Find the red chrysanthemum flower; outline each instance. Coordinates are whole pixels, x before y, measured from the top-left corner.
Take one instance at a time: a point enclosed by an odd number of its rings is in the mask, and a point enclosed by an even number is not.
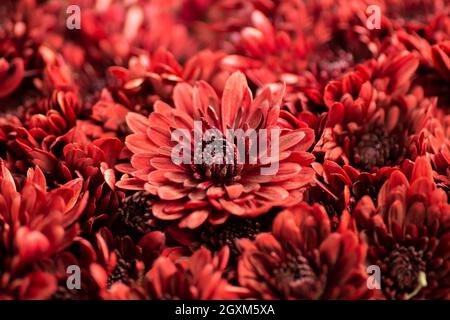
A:
[[[272,233],[260,233],[254,241],[245,240],[239,240],[238,245],[242,251],[238,267],[238,279],[241,286],[249,289],[251,297],[262,299],[366,299],[372,297],[372,293],[366,285],[367,277],[364,263],[367,249],[365,243],[360,243],[355,233],[342,227],[340,231],[332,232],[330,221],[324,208],[318,205],[310,206],[303,203],[284,211],[277,216],[274,222]]]
[[[378,265],[381,270],[381,290],[386,298],[391,299],[449,299],[450,277],[450,206],[445,192],[437,187],[433,180],[433,173],[430,163],[423,157],[418,157],[412,168],[406,169],[406,174],[398,170],[392,173],[388,180],[379,191],[377,207],[369,197],[364,197],[357,205],[353,213],[355,219],[369,245],[368,256],[368,263]]]
[[[446,6],[446,0],[411,0],[407,1],[391,0],[384,0],[386,11],[385,9],[385,14],[389,17],[396,28],[403,28],[412,32],[419,32],[429,27],[433,19],[441,14],[448,13],[448,6]]]
[[[217,91],[223,90],[224,76],[229,74],[221,70],[220,60],[226,55],[219,51],[215,52],[208,50],[204,50],[197,53],[191,57],[181,66],[173,54],[165,50],[159,49],[151,55],[144,53],[131,57],[126,68],[118,66],[108,68],[108,88],[114,101],[124,106],[130,110],[143,114],[147,114],[152,111],[152,107],[156,100],[160,100],[169,101],[172,95],[174,87],[177,83],[185,81],[191,83],[198,80],[204,80],[212,84]]]
[[[316,182],[316,185],[308,189],[305,201],[311,204],[320,204],[325,208],[332,224],[332,230],[337,229],[340,223],[340,219],[344,212],[349,211],[351,212],[355,205],[362,197],[367,196],[373,199],[375,203],[378,194],[378,190],[390,175],[392,171],[396,169],[395,167],[383,167],[372,173],[361,171],[348,165],[341,166],[335,162],[329,160],[325,160],[322,165],[315,163],[314,167],[318,172],[319,177]]]
[[[20,5],[15,5],[11,3],[1,3],[0,8],[0,99],[5,99],[12,95],[21,85],[26,77],[41,74],[43,65],[43,62],[38,49],[42,40],[39,36],[41,30],[32,25],[27,11],[34,8],[20,8]],[[0,100],[0,109],[11,108],[11,101]],[[16,101],[21,101],[23,97],[17,97]],[[25,86],[22,87],[23,91],[26,91]]]
[[[78,219],[86,205],[88,194],[81,194],[83,183],[81,179],[72,180],[66,184],[47,192],[46,180],[39,168],[29,169],[26,180],[22,188],[18,188],[11,173],[1,161],[0,191],[0,297],[7,298],[27,298],[42,299],[50,297],[56,290],[56,281],[53,276],[38,269],[35,264],[50,258],[68,247],[77,235],[79,231]]]
[[[211,223],[221,223],[231,214],[244,217],[261,215],[272,207],[300,201],[303,187],[313,180],[313,170],[307,166],[315,159],[307,151],[314,141],[314,132],[309,128],[285,129],[278,124],[283,91],[271,92],[269,88],[265,89],[253,100],[245,78],[241,73],[235,73],[227,80],[221,102],[211,87],[204,82],[199,82],[193,87],[187,84],[180,84],[175,88],[174,95],[175,109],[160,101],[155,106],[155,111],[147,117],[132,113],[128,115],[127,122],[133,133],[127,137],[126,144],[133,154],[130,165],[117,167],[128,174],[118,183],[120,187],[133,190],[145,190],[158,197],[153,206],[153,213],[157,218],[165,220],[180,220],[179,227],[196,228],[209,218]],[[190,164],[175,164],[171,158],[172,152],[177,143],[171,140],[171,132],[175,129],[186,129],[191,138],[194,132],[194,121],[201,121],[204,130],[217,129],[226,138],[226,129],[254,129],[257,133],[264,129],[279,130],[279,150],[275,150],[279,155],[279,168],[276,172],[261,176],[261,167],[272,165],[276,155],[272,154],[265,165],[261,160],[263,154],[259,153],[254,164],[247,164],[248,149],[244,161],[237,162],[237,146],[230,142],[227,148],[234,160],[230,163],[211,162],[207,163],[204,158],[201,163],[195,164],[192,156]],[[190,139],[188,143],[196,153],[195,139]],[[203,139],[201,151],[206,147]]]
[[[113,236],[110,230],[106,228],[102,228],[96,235],[97,249],[97,261],[90,268],[92,275],[98,284],[101,291],[106,291],[116,283],[121,283],[129,286],[133,281],[141,281],[144,275],[150,268],[155,259],[159,257],[165,245],[165,239],[164,234],[158,231],[150,232],[145,235],[136,243],[132,240],[130,236],[118,237]]]
[[[231,285],[223,276],[222,274],[227,266],[229,252],[226,246],[221,251],[213,256],[206,248],[201,248],[195,252],[190,257],[183,255],[187,253],[179,248],[173,248],[162,252],[160,257],[156,259],[152,267],[147,273],[144,278],[133,282],[128,285],[121,282],[114,283],[109,290],[104,290],[101,296],[105,299],[125,299],[129,300],[156,299],[160,300],[175,299],[191,300],[194,299],[209,300],[238,299],[246,294],[248,290]],[[107,278],[103,270],[97,265],[93,265],[91,269],[96,276],[97,281],[102,282],[106,288]]]
[[[434,169],[438,175],[436,179],[437,181],[437,185],[443,188],[447,192],[447,196],[450,197],[450,150],[444,148],[442,151],[433,156],[431,161],[433,165]]]
[[[450,41],[446,41],[438,44],[432,47],[432,56],[434,64],[437,70],[443,77],[445,79],[449,82],[450,82]]]
[[[204,300],[229,299],[239,299],[247,290],[231,285],[221,276],[228,264],[229,250],[225,247],[213,257],[207,249],[203,248],[199,249],[190,258],[181,258],[176,261],[166,257],[161,257],[156,260],[152,268],[146,275],[146,283],[144,286],[147,296],[154,299],[200,299]]]
[[[59,253],[51,259],[39,262],[38,266],[39,270],[53,275],[57,282],[57,289],[50,298],[56,300],[77,300],[100,299],[100,289],[92,275],[89,267],[96,262],[97,255],[91,243],[87,240],[81,237],[76,237],[70,246],[65,250]],[[73,271],[73,266],[80,267],[80,288],[69,288],[67,284],[68,278],[68,270]]]
[[[319,159],[331,160],[370,172],[375,171],[383,166],[392,166],[400,164],[403,160],[409,157],[414,158],[418,152],[417,147],[412,142],[417,141],[420,134],[425,125],[428,118],[432,117],[436,107],[436,100],[425,97],[421,87],[410,88],[412,76],[419,64],[418,58],[405,52],[394,56],[390,61],[383,58],[375,65],[359,66],[356,71],[346,74],[342,80],[330,82],[325,89],[324,96],[325,102],[330,109],[324,122],[324,128],[320,138],[315,148],[315,152]]]

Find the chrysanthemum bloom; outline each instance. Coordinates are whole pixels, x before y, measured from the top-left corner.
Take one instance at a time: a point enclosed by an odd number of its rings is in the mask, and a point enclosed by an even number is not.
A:
[[[83,182],[81,179],[72,180],[66,184],[47,192],[47,187],[45,177],[39,168],[29,170],[26,181],[21,189],[17,187],[11,174],[1,161],[0,192],[0,250],[1,254],[0,263],[0,296],[6,298],[10,297],[44,299],[52,295],[56,290],[56,281],[52,275],[41,271],[34,266],[38,262],[50,258],[68,247],[77,235],[79,231],[78,219],[86,205],[88,194],[81,195]]]
[[[411,32],[422,32],[428,28],[429,28],[435,18],[440,15],[444,15],[449,13],[449,10],[445,0],[414,0],[408,1],[384,0],[385,6],[385,11],[382,11],[390,18],[395,28],[403,28]]]
[[[126,144],[133,154],[130,165],[117,167],[127,173],[117,185],[123,188],[134,190],[144,190],[159,197],[153,205],[153,215],[163,220],[179,220],[179,226],[193,229],[199,226],[208,219],[212,223],[222,223],[231,214],[243,217],[257,216],[266,212],[272,207],[286,205],[301,200],[302,188],[313,180],[313,170],[307,166],[314,160],[312,155],[306,152],[313,143],[315,133],[309,128],[285,129],[279,127],[280,102],[284,93],[281,89],[273,93],[266,87],[254,100],[242,73],[237,72],[227,80],[221,102],[210,86],[204,82],[199,82],[193,87],[185,83],[177,85],[174,92],[175,109],[162,102],[156,103],[154,112],[147,118],[141,115],[130,113],[127,117],[127,122],[133,133],[127,137]],[[265,165],[261,159],[264,155],[268,156],[269,152],[258,152],[252,165],[249,159],[249,150],[245,150],[245,158],[238,158],[236,142],[227,140],[227,150],[222,159],[212,161],[193,159],[197,155],[188,154],[191,158],[188,164],[175,164],[171,157],[177,142],[171,140],[171,132],[177,129],[184,129],[193,136],[194,128],[194,121],[200,121],[204,130],[215,128],[226,138],[226,129],[241,129],[245,132],[253,128],[258,135],[264,129],[277,131],[279,135],[279,149],[273,151]],[[272,172],[261,173],[262,168],[276,163],[280,166]],[[194,144],[194,139],[189,139],[190,150],[197,151],[199,146]],[[202,140],[202,155],[208,146],[206,140]],[[267,133],[266,139],[273,142],[271,133]]]
[[[50,299],[59,300],[75,300],[100,299],[100,289],[90,271],[91,264],[95,263],[98,257],[92,244],[87,240],[81,237],[76,237],[70,246],[66,249],[50,259],[44,261],[40,261],[38,266],[39,270],[52,274],[56,278],[57,284],[57,289],[53,294]],[[73,271],[73,266],[80,267],[80,289],[74,288],[68,286],[68,270]],[[69,283],[74,283],[69,280]]]
[[[6,146],[5,150],[8,157],[8,165],[18,173],[25,175],[27,167],[37,165],[46,174],[49,185],[56,185],[65,183],[80,176],[84,178],[86,188],[90,194],[88,204],[83,216],[84,222],[92,217],[99,218],[106,218],[105,212],[115,212],[119,204],[123,193],[115,188],[116,176],[114,165],[119,161],[124,145],[116,138],[100,138],[93,141],[89,141],[82,129],[76,126],[77,120],[70,105],[66,105],[64,100],[60,100],[61,108],[65,110],[66,116],[54,110],[50,110],[47,117],[41,114],[31,115],[29,120],[22,124],[11,125],[0,121],[0,128],[4,129],[6,137],[2,143]],[[64,133],[71,122],[72,120],[75,127]]]
[[[367,249],[365,244],[359,242],[357,234],[343,227],[338,232],[332,232],[330,221],[324,208],[319,205],[309,206],[304,203],[297,206],[287,209],[278,215],[274,222],[272,233],[260,233],[253,242],[245,239],[237,241],[242,251],[238,266],[238,279],[241,286],[250,290],[250,296],[259,299],[366,299],[372,297],[372,293],[366,285],[367,277],[364,263]]]
[[[102,228],[96,235],[97,260],[94,264],[90,266],[90,270],[101,291],[109,289],[115,283],[121,283],[129,285],[134,281],[140,281],[144,276],[146,271],[148,271],[155,259],[159,257],[165,245],[165,237],[163,233],[158,231],[150,232],[145,235],[136,243],[132,240],[130,236],[115,237],[108,228]]]
[[[261,87],[270,83],[285,82],[287,86],[286,102],[291,111],[295,113],[301,110],[308,110],[318,113],[323,111],[325,106],[322,97],[323,87],[332,79],[340,79],[344,73],[352,69],[356,63],[366,60],[378,53],[381,41],[378,34],[384,32],[384,17],[381,31],[368,30],[365,25],[366,21],[365,12],[368,5],[363,0],[350,1],[339,1],[331,2],[323,1],[309,2],[305,3],[300,1],[284,1],[274,4],[274,8],[267,15],[255,9],[251,15],[251,25],[241,29],[240,35],[231,37],[236,42],[237,54],[229,55],[223,59],[224,65],[242,70],[257,85]]]
[[[130,110],[146,115],[152,111],[153,104],[158,100],[170,100],[174,88],[177,83],[185,81],[191,83],[198,80],[204,80],[210,83],[215,89],[219,91],[223,90],[224,78],[228,73],[220,69],[221,66],[220,61],[226,54],[219,51],[215,52],[208,50],[204,50],[197,53],[191,57],[182,65],[178,62],[173,54],[166,50],[160,49],[151,54],[142,53],[129,59],[127,68],[119,66],[113,66],[108,69],[108,89],[111,94],[114,101],[124,106]],[[110,109],[112,106],[103,105]]]
[[[0,107],[4,112],[5,108],[12,110],[24,99],[23,92],[29,93],[32,86],[32,81],[23,81],[42,75],[44,64],[39,53],[39,46],[43,43],[42,35],[45,31],[45,24],[37,25],[34,19],[36,12],[30,13],[37,9],[35,5],[30,3],[26,4],[22,1],[17,1],[13,3],[9,1],[0,5],[0,99],[11,98],[13,94],[17,92],[20,87],[23,91],[19,94],[15,95],[14,99],[10,99],[5,101],[0,100]]]
[[[100,138],[90,142],[80,128],[75,127],[66,134],[56,138],[54,142],[46,148],[42,147],[25,148],[33,163],[37,165],[56,183],[63,183],[78,176],[84,177],[85,183],[85,187],[90,193],[89,201],[83,216],[83,221],[93,217],[92,224],[96,219],[107,218],[106,213],[111,213],[116,211],[123,196],[122,192],[116,189],[115,185],[116,181],[116,174],[114,167],[121,157],[121,152],[124,147],[123,143],[116,138]]]
[[[162,252],[160,257],[156,259],[152,268],[148,271],[143,279],[139,279],[128,284],[121,282],[115,282],[107,289],[108,278],[104,270],[97,264],[91,265],[91,271],[100,287],[104,289],[101,294],[103,299],[144,300],[142,299],[175,300],[181,299],[186,300],[198,299],[203,300],[230,299],[239,299],[248,293],[246,289],[234,286],[227,282],[223,276],[223,272],[227,266],[229,253],[228,248],[224,247],[221,251],[214,255],[205,248],[201,248],[190,256],[186,256],[187,252],[178,248],[168,249]]]
[[[383,166],[392,166],[400,164],[407,156],[412,156],[410,141],[418,136],[436,105],[436,99],[427,99],[420,88],[410,89],[412,76],[419,64],[419,59],[413,54],[404,52],[394,55],[392,60],[388,60],[384,56],[377,62],[372,61],[366,65],[359,65],[356,71],[346,74],[342,80],[330,82],[325,89],[324,96],[325,103],[330,107],[321,137],[315,148],[315,152],[326,160],[330,160],[366,171],[372,172]]]
[[[433,61],[438,71],[443,77],[445,79],[449,82],[450,82],[450,41],[446,41],[438,44],[432,47],[432,53]]]
[[[226,67],[236,70],[243,70],[250,80],[260,88],[270,84],[285,82],[287,87],[286,98],[289,108],[294,111],[297,102],[309,99],[316,103],[322,103],[319,83],[311,73],[306,72],[308,61],[307,54],[312,44],[301,31],[293,34],[290,30],[278,29],[262,12],[255,10],[250,16],[252,25],[241,29],[239,36],[237,46],[239,54],[226,56],[222,62]],[[303,10],[294,11],[300,16],[293,18],[298,21],[306,21],[307,11]],[[324,42],[320,37],[328,37],[328,32],[318,32],[315,41]],[[324,26],[320,25],[318,29]]]
[[[34,81],[41,92],[27,101],[24,109],[14,113],[16,117],[12,120],[12,114],[9,118],[0,121],[0,125],[5,133],[4,142],[8,150],[12,153],[16,153],[20,150],[26,154],[28,150],[36,148],[39,149],[48,150],[58,137],[65,134],[75,126],[78,118],[82,112],[82,106],[81,99],[72,80],[72,75],[66,64],[50,50],[43,50],[45,53],[46,66],[43,81]],[[27,156],[22,156],[23,161]]]
[[[308,203],[313,204],[317,203],[323,206],[326,210],[332,225],[332,230],[337,229],[340,223],[340,219],[345,211],[351,211],[356,203],[364,196],[370,196],[376,204],[376,198],[378,194],[378,190],[390,175],[392,171],[396,169],[395,167],[383,167],[372,173],[359,170],[349,165],[340,165],[335,162],[328,160],[324,160],[323,165],[316,163],[313,165],[318,172],[319,177],[317,178],[316,185],[308,189],[305,199]]]
[[[387,299],[438,299],[449,298],[450,286],[450,206],[445,192],[437,187],[433,180],[433,173],[430,163],[423,157],[419,157],[414,164],[413,168],[407,170],[409,178],[401,171],[395,171],[379,191],[377,207],[369,197],[364,197],[357,205],[353,213],[358,225],[369,245],[368,256],[368,263],[379,266],[381,270],[381,290]]]
[[[154,299],[199,299],[203,300],[228,299],[239,299],[247,290],[231,285],[221,276],[228,264],[229,251],[226,246],[222,250],[213,256],[207,249],[203,248],[199,249],[190,258],[181,258],[176,261],[166,257],[161,257],[156,260],[151,270],[147,273],[144,288],[148,297]]]
[[[119,0],[105,1],[86,0],[74,2],[80,6],[82,26],[80,30],[74,30],[64,37],[64,41],[72,43],[83,50],[88,62],[95,68],[116,64],[123,65],[130,55],[138,50],[143,50],[152,52],[160,48],[168,49],[178,57],[187,58],[198,50],[197,41],[188,34],[187,27],[178,19],[177,14],[180,1],[166,1],[162,0],[150,1],[126,2]]]
[[[85,180],[85,186],[90,193],[89,203],[82,219],[86,220],[92,216],[100,216],[110,209],[113,213],[120,202],[121,192],[115,192],[115,174],[113,167],[120,156],[123,145],[118,139],[103,137],[90,141],[87,136],[92,134],[80,125],[79,119],[83,118],[85,111],[78,90],[73,81],[73,75],[64,61],[50,50],[44,50],[47,63],[44,80],[39,84],[42,90],[40,98],[28,108],[12,123],[5,121],[0,121],[0,125],[5,136],[2,142],[5,146],[6,155],[11,168],[17,168],[18,173],[25,174],[27,167],[37,165],[47,174],[49,185],[56,185],[64,183],[82,175]]]
[[[434,169],[438,175],[436,179],[437,185],[443,188],[447,192],[447,196],[450,197],[450,150],[444,148],[442,151],[432,156],[432,162]]]

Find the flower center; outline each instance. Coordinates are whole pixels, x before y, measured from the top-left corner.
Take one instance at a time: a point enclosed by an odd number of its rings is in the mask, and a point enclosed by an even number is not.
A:
[[[207,228],[202,234],[202,238],[205,242],[210,244],[212,250],[219,250],[226,245],[230,248],[231,254],[234,258],[239,256],[239,252],[236,246],[236,240],[243,238],[247,238],[253,240],[257,234],[261,232],[263,228],[263,222],[259,219],[229,218],[223,226],[216,228]]]
[[[423,256],[423,251],[417,251],[413,246],[405,247],[396,245],[394,249],[386,259],[389,270],[389,277],[397,289],[404,292],[408,292],[405,298],[411,298],[419,292],[421,288],[426,286],[426,280],[425,273],[426,265],[422,258]]]
[[[135,193],[132,195],[127,197],[123,200],[121,208],[119,208],[119,214],[124,224],[133,230],[141,234],[145,234],[146,232],[154,230],[151,211],[152,203],[151,196],[146,192],[141,191]]]
[[[295,288],[299,281],[303,284],[307,283],[312,284],[317,283],[317,277],[316,275],[310,266],[308,260],[300,254],[294,255],[288,254],[286,258],[278,267],[273,270],[273,285],[286,297],[290,296],[290,294]]]
[[[364,170],[369,170],[374,167],[380,167],[388,165],[394,165],[401,161],[403,154],[403,137],[396,135],[389,135],[384,129],[380,128],[364,134],[362,136],[353,149],[353,159],[355,166],[356,166]]]
[[[337,52],[333,52],[332,50],[327,50],[323,55],[319,55],[320,59],[317,64],[318,70],[318,74],[319,78],[323,83],[327,83],[331,79],[339,79],[345,72],[349,70],[352,65],[354,65],[354,58],[352,54],[343,50],[337,50]]]
[[[238,155],[236,146],[228,141],[224,138],[214,138],[208,141],[203,140],[202,143],[197,145],[194,150],[194,163],[192,166],[194,173],[194,177],[198,179],[203,179],[223,181],[236,181],[240,179],[240,174],[243,168],[243,165],[238,163]]]
[[[116,266],[112,273],[109,276],[107,285],[109,289],[113,284],[117,282],[121,282],[125,284],[130,284],[129,271],[132,267],[132,263],[127,261],[121,257],[120,253],[116,250],[116,253],[118,258]]]

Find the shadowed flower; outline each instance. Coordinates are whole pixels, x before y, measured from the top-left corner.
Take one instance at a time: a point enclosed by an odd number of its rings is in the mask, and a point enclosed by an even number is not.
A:
[[[430,163],[423,157],[418,157],[412,168],[407,168],[407,175],[400,171],[393,172],[388,180],[381,188],[378,195],[378,203],[377,207],[369,197],[362,198],[355,208],[353,215],[369,246],[368,255],[368,262],[379,266],[381,270],[381,290],[387,299],[449,299],[450,280],[450,259],[448,254],[450,250],[450,206],[445,192],[437,187],[433,180],[433,173]]]
[[[325,102],[330,109],[325,122],[323,131],[314,151],[318,157],[355,167],[368,172],[373,172],[384,166],[393,166],[399,164],[408,157],[414,158],[418,154],[411,142],[418,137],[436,107],[436,99],[425,98],[421,87],[409,89],[411,82],[411,78],[419,63],[418,58],[405,52],[394,56],[394,59],[386,60],[382,58],[373,65],[359,66],[356,71],[346,74],[342,80],[330,82],[325,89],[324,96]]]
[[[146,271],[148,271],[155,259],[159,257],[165,245],[165,238],[164,234],[158,231],[150,232],[145,235],[136,243],[128,236],[120,237],[115,237],[108,228],[102,228],[96,235],[98,256],[95,266],[90,267],[91,271],[101,290],[107,290],[115,283],[119,282],[128,285],[135,281],[142,279]],[[106,276],[101,272],[105,270]],[[107,283],[103,281],[107,277]]]
[[[222,276],[222,274],[228,264],[229,250],[225,247],[213,257],[207,249],[203,248],[196,251],[191,257],[185,258],[181,258],[174,262],[170,259],[165,257],[161,257],[156,260],[152,268],[146,275],[146,283],[144,286],[149,297],[155,299],[199,299],[203,300],[232,299],[239,299],[241,295],[246,293],[246,290],[241,288],[230,285]]]
[[[143,114],[147,114],[152,111],[153,104],[158,100],[170,100],[174,88],[177,83],[185,81],[191,83],[197,80],[204,80],[211,84],[215,89],[219,91],[223,90],[224,82],[224,77],[229,74],[220,69],[220,61],[226,54],[219,51],[215,52],[208,50],[203,50],[190,57],[182,66],[176,59],[173,54],[163,49],[160,49],[151,54],[142,53],[129,59],[127,68],[116,66],[108,68],[108,89],[111,93],[113,100],[131,110]],[[123,117],[122,121],[126,121]]]
[[[0,296],[4,297],[29,298],[41,299],[47,298],[56,291],[56,282],[52,275],[39,271],[34,271],[33,264],[49,258],[67,248],[78,234],[79,228],[77,221],[86,205],[88,194],[81,195],[83,183],[81,179],[73,180],[48,192],[44,175],[39,168],[29,169],[26,180],[21,190],[17,187],[11,174],[1,161],[0,194]],[[26,286],[37,286],[32,289]]]
[[[289,129],[281,128],[279,124],[280,104],[283,93],[281,89],[273,93],[267,87],[253,100],[244,76],[238,72],[227,79],[221,102],[210,86],[204,82],[199,82],[193,87],[185,83],[177,86],[174,92],[175,109],[160,101],[155,106],[155,111],[147,118],[131,112],[127,117],[127,122],[133,133],[127,137],[126,144],[133,154],[130,165],[122,165],[117,168],[126,173],[118,184],[122,188],[134,190],[144,190],[159,197],[153,204],[153,213],[157,218],[165,220],[179,220],[179,227],[196,228],[209,218],[210,223],[222,223],[231,214],[245,217],[256,216],[266,212],[273,206],[287,205],[301,200],[302,188],[312,181],[314,174],[309,165],[314,159],[312,155],[306,152],[313,143],[315,133],[309,128]],[[201,121],[203,130],[212,129],[218,130],[224,138],[228,129],[254,129],[257,134],[263,129],[279,131],[279,150],[274,150],[268,158],[268,149],[262,149],[253,164],[249,164],[249,150],[245,150],[245,158],[238,158],[236,145],[227,141],[227,153],[231,154],[233,162],[227,161],[208,162],[203,156],[201,163],[195,163],[191,154],[189,164],[181,163],[176,165],[171,158],[174,149],[178,144],[171,139],[171,134],[174,129],[185,129],[192,137],[194,133],[194,121]],[[261,168],[273,165],[275,161],[279,162],[278,170],[261,176]],[[193,145],[194,139],[188,137],[191,148],[197,157],[198,146]],[[203,155],[208,144],[204,139],[200,150]],[[247,146],[249,138],[243,138]],[[262,162],[265,155],[268,161]],[[269,134],[265,137],[272,141]]]
[[[315,168],[321,176],[317,178],[317,185],[308,189],[306,201],[311,204],[317,203],[323,206],[326,210],[332,224],[332,230],[336,230],[339,225],[341,217],[347,210],[351,212],[356,202],[364,196],[368,196],[373,199],[375,203],[379,188],[396,168],[387,166],[380,168],[375,173],[363,172],[348,165],[339,166],[336,162],[325,160],[322,165],[316,163]]]
[[[371,298],[372,294],[366,284],[367,275],[365,269],[366,245],[359,242],[357,235],[353,232],[343,227],[338,232],[332,232],[330,221],[323,207],[317,205],[311,206],[303,203],[284,211],[277,216],[273,225],[272,233],[260,233],[253,242],[245,239],[237,241],[242,253],[239,260],[238,271],[238,279],[241,286],[250,290],[250,296],[259,299],[354,299]]]
[[[432,58],[437,70],[443,77],[445,79],[449,82],[450,82],[450,41],[446,41],[436,45],[432,47]]]
[[[395,27],[403,28],[409,31],[418,33],[431,25],[432,19],[441,14],[448,14],[449,10],[445,0],[411,0],[407,1],[389,0],[384,0],[386,8],[385,13],[391,20]]]
[[[447,148],[432,157],[432,164],[438,175],[437,179],[437,185],[443,188],[447,193],[447,195],[450,199],[450,152]]]
[[[31,78],[42,76],[44,64],[41,56],[39,52],[39,47],[43,41],[43,35],[46,28],[46,24],[38,25],[33,17],[37,12],[44,15],[41,9],[37,5],[30,2],[20,1],[3,1],[0,5],[0,109],[8,109],[13,110],[18,107],[21,102],[26,101],[24,93],[32,93],[33,85]],[[43,17],[40,18],[48,18],[48,22],[55,20],[47,16]],[[18,88],[22,90],[18,94]]]
[[[227,266],[229,252],[227,247],[226,247],[213,256],[206,248],[201,248],[194,253],[189,257],[182,255],[186,252],[181,251],[176,248],[162,252],[160,257],[156,259],[152,267],[147,273],[144,278],[133,282],[128,285],[121,282],[114,283],[109,290],[104,290],[102,294],[104,299],[113,299],[142,300],[146,299],[169,300],[209,300],[238,299],[246,295],[247,290],[230,284],[223,278],[222,274]],[[101,287],[106,287],[107,277],[104,269],[95,264],[91,266],[91,270]]]

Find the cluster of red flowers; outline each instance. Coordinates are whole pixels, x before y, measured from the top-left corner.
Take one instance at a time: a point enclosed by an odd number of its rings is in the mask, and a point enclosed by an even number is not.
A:
[[[450,299],[450,0],[82,0],[75,1],[3,0],[0,5],[0,299]],[[278,171],[269,175],[261,175],[262,161],[247,163],[175,163],[171,157],[177,144],[172,138],[173,130],[182,129],[195,133],[197,120],[206,129],[279,130]],[[379,28],[367,28],[368,7],[375,4],[381,11]],[[67,28],[68,4],[78,5],[80,28]],[[79,267],[80,287],[67,286],[70,266]]]

